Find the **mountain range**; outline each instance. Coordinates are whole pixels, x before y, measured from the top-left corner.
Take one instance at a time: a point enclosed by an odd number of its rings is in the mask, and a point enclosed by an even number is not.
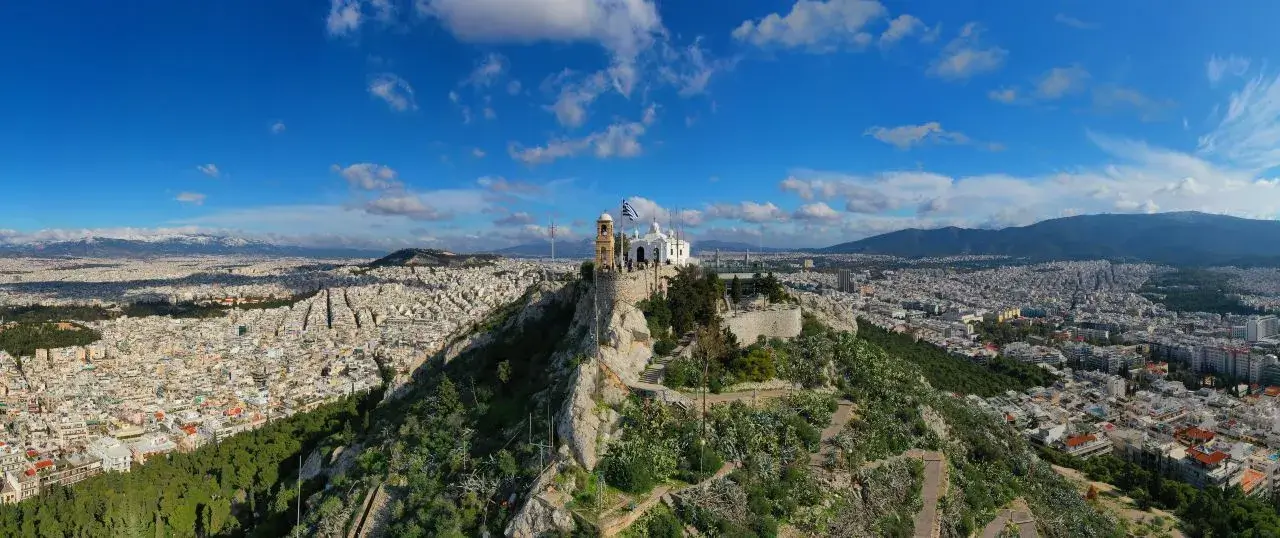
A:
[[[904,257],[933,257],[963,255],[1001,255],[1039,260],[1109,259],[1119,261],[1141,261],[1178,265],[1207,265],[1275,263],[1280,257],[1280,220],[1258,220],[1196,212],[1171,212],[1151,214],[1104,214],[1076,216],[1052,219],[1025,226],[993,230],[950,227],[930,230],[906,229],[819,249],[822,253],[856,253],[883,254]]]

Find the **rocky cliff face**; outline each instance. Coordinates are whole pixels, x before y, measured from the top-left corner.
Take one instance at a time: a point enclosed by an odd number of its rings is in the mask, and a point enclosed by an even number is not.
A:
[[[653,273],[639,274],[601,275],[594,288],[580,296],[569,332],[576,341],[556,358],[569,377],[569,394],[558,416],[556,430],[561,444],[562,458],[530,490],[529,497],[506,530],[507,536],[532,537],[559,530],[571,530],[574,526],[572,516],[564,506],[571,491],[557,491],[553,479],[557,469],[575,465],[592,471],[599,462],[599,450],[616,434],[620,417],[609,405],[621,403],[629,393],[628,385],[637,383],[652,354],[652,341],[644,315],[634,304],[648,295]],[[600,346],[596,349],[597,315]]]
[[[812,314],[821,322],[838,331],[847,331],[856,334],[857,330],[856,315],[852,307],[848,304],[837,301],[829,297],[815,293],[797,290],[790,290],[800,301],[803,312]]]

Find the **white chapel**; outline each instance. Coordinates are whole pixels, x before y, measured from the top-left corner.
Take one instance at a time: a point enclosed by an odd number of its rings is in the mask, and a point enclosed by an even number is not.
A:
[[[656,261],[660,264],[683,265],[697,263],[690,255],[690,243],[673,237],[662,231],[659,224],[655,221],[650,224],[649,232],[641,236],[638,229],[634,232],[634,236],[630,241],[630,259],[638,263],[643,263]]]

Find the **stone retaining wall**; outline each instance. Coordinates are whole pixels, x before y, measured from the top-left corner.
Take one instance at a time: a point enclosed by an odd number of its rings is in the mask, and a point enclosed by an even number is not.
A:
[[[762,335],[768,338],[792,338],[797,336],[801,333],[802,325],[801,309],[797,306],[775,306],[761,310],[737,311],[725,317],[725,325],[735,336],[742,345],[748,345],[756,341],[757,337]]]

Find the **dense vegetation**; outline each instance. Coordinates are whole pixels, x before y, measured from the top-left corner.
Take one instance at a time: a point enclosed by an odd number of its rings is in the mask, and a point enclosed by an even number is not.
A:
[[[35,350],[88,345],[99,340],[101,336],[99,332],[74,323],[73,328],[63,329],[53,323],[18,323],[0,327],[0,351],[4,351],[14,357],[27,357],[34,356]]]
[[[1056,328],[1047,323],[1022,323],[998,322],[990,320],[975,324],[975,331],[981,341],[994,343],[1001,347],[1009,343],[1026,341],[1030,337],[1038,337],[1047,340]]]
[[[1207,312],[1223,314],[1250,314],[1261,313],[1257,309],[1243,304],[1228,291],[1229,280],[1226,275],[1206,269],[1183,268],[1154,277],[1147,282],[1138,292],[1173,311],[1184,312]]]
[[[1226,490],[1215,488],[1198,489],[1186,483],[1162,477],[1158,471],[1109,455],[1082,460],[1052,449],[1041,449],[1042,458],[1058,465],[1083,471],[1090,479],[1111,484],[1135,501],[1139,508],[1157,507],[1176,513],[1183,524],[1182,530],[1191,537],[1261,537],[1280,536],[1280,516],[1275,505],[1265,499],[1247,497],[1237,486]]]
[[[378,407],[368,436],[361,440],[365,447],[352,470],[345,477],[333,481],[305,518],[302,535],[343,536],[367,493],[381,483],[392,500],[387,530],[389,536],[459,536],[500,535],[515,511],[505,501],[516,493],[524,493],[552,454],[538,445],[548,445],[551,426],[568,392],[568,379],[553,374],[565,366],[552,361],[561,347],[580,340],[586,334],[569,330],[575,306],[583,288],[571,283],[562,296],[528,294],[524,301],[540,302],[541,315],[536,317],[512,316],[488,338],[443,366],[434,359],[418,372],[409,392]]]
[[[933,387],[944,391],[991,396],[1009,390],[1021,391],[1034,386],[1047,386],[1053,382],[1053,376],[1042,368],[1008,359],[996,358],[985,367],[981,365],[951,356],[944,350],[926,341],[918,341],[908,334],[894,332],[883,329],[863,320],[858,320],[858,337],[876,345],[892,355],[917,365]]]
[[[679,494],[675,516],[711,536],[775,536],[787,525],[802,535],[835,536],[911,536],[911,517],[919,510],[919,460],[895,459],[867,473],[862,464],[896,456],[911,448],[942,451],[948,459],[950,489],[941,503],[944,536],[971,536],[1015,498],[1023,498],[1042,523],[1044,536],[1116,536],[1116,524],[1089,507],[1075,491],[1031,450],[1019,432],[961,399],[928,388],[920,382],[922,374],[948,391],[956,389],[928,375],[927,368],[943,368],[942,360],[975,367],[945,375],[987,378],[987,392],[1026,385],[1006,373],[992,372],[951,357],[924,360],[893,353],[874,343],[879,340],[898,345],[883,335],[838,333],[807,317],[803,336],[788,342],[761,342],[756,349],[772,349],[784,364],[804,365],[816,386],[836,386],[838,396],[853,403],[853,418],[836,438],[822,470],[816,471],[807,463],[821,447],[819,431],[829,423],[836,401],[832,395],[805,391],[758,410],[739,403],[714,407],[708,418],[707,446],[724,459],[742,466],[728,478],[706,485],[706,495]],[[674,420],[666,431],[628,429],[618,445],[687,438],[688,425]],[[669,470],[653,480],[678,478],[679,462],[652,466]],[[818,479],[817,473],[847,473],[853,479]],[[658,525],[666,525],[666,516],[653,516]]]
[[[73,320],[90,322],[114,318],[118,314],[100,306],[59,306],[29,305],[27,306],[0,306],[0,320],[33,323],[52,322]]]
[[[191,453],[173,453],[167,459],[157,458],[126,473],[113,473],[93,477],[70,488],[55,488],[18,504],[0,506],[0,536],[62,536],[175,537],[223,535],[236,536],[274,537],[287,535],[294,518],[299,457],[318,449],[324,458],[335,447],[349,442],[367,427],[371,409],[381,397],[381,391],[356,395],[270,423],[256,430],[231,437],[218,444],[207,445]],[[321,478],[301,485],[304,496],[324,486]]]

